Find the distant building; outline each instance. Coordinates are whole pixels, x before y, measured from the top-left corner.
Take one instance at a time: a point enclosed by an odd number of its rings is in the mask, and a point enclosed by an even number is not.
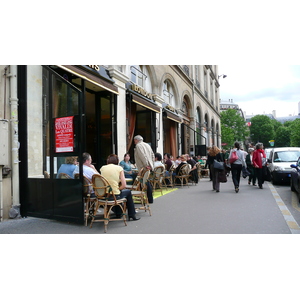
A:
[[[237,110],[241,117],[245,118],[244,115],[243,111],[239,108],[238,104],[233,103],[233,99],[229,99],[228,101],[221,100],[220,105],[220,112],[224,111],[228,109],[233,109]]]
[[[282,123],[282,124],[288,121],[294,121],[296,119],[300,118],[300,115],[296,115],[294,116],[278,117],[275,119],[278,121]]]

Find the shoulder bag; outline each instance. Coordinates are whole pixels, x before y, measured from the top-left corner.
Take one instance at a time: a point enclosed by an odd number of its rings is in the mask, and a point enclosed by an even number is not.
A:
[[[238,158],[237,151],[233,151],[230,158],[230,164],[234,163]]]
[[[224,170],[224,163],[222,162],[220,162],[215,159],[213,165],[214,169],[220,170]]]

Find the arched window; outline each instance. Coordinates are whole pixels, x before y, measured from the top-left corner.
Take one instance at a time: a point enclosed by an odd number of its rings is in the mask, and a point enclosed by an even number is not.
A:
[[[167,103],[174,107],[175,105],[174,92],[171,83],[167,80],[165,80],[163,86],[163,97],[166,103]]]
[[[135,65],[131,65],[130,68],[130,77],[132,82],[142,87],[145,87],[147,78],[148,77],[145,73],[143,69],[143,66]]]

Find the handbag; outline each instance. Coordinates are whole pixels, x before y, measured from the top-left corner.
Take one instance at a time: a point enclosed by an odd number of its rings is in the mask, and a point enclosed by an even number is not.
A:
[[[226,183],[227,181],[227,175],[225,171],[226,170],[218,172],[218,179],[220,183]]]
[[[238,158],[237,151],[233,151],[230,158],[230,164],[234,163]]]
[[[224,170],[224,163],[222,162],[220,162],[216,160],[215,159],[213,165],[214,169],[220,170]]]
[[[245,166],[243,166],[242,169],[242,177],[245,178],[250,175],[251,175],[251,171],[250,173],[248,169],[247,170]]]

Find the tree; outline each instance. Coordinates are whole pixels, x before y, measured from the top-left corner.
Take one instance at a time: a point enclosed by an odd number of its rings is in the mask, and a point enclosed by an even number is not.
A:
[[[295,119],[289,127],[291,131],[290,136],[290,146],[295,147],[300,147],[300,119]]]
[[[227,145],[223,145],[222,148],[227,150],[231,148],[235,141],[234,136],[233,129],[229,127],[225,126],[221,123],[221,129],[222,143]]]
[[[282,126],[278,127],[275,133],[275,147],[289,147],[290,145],[290,128]]]
[[[251,124],[250,128],[251,138],[252,142],[259,142],[263,143],[265,147],[269,147],[269,141],[275,139],[275,136],[274,127],[270,118],[264,115],[257,115],[251,118]]]
[[[221,120],[222,142],[223,143],[227,143],[230,148],[233,145],[235,141],[245,141],[246,138],[249,134],[249,130],[243,117],[240,116],[237,110],[233,109],[229,109],[221,112],[221,116],[220,120]]]
[[[278,128],[283,126],[283,124],[275,119],[271,119],[271,122],[273,126],[275,132],[276,132]]]

